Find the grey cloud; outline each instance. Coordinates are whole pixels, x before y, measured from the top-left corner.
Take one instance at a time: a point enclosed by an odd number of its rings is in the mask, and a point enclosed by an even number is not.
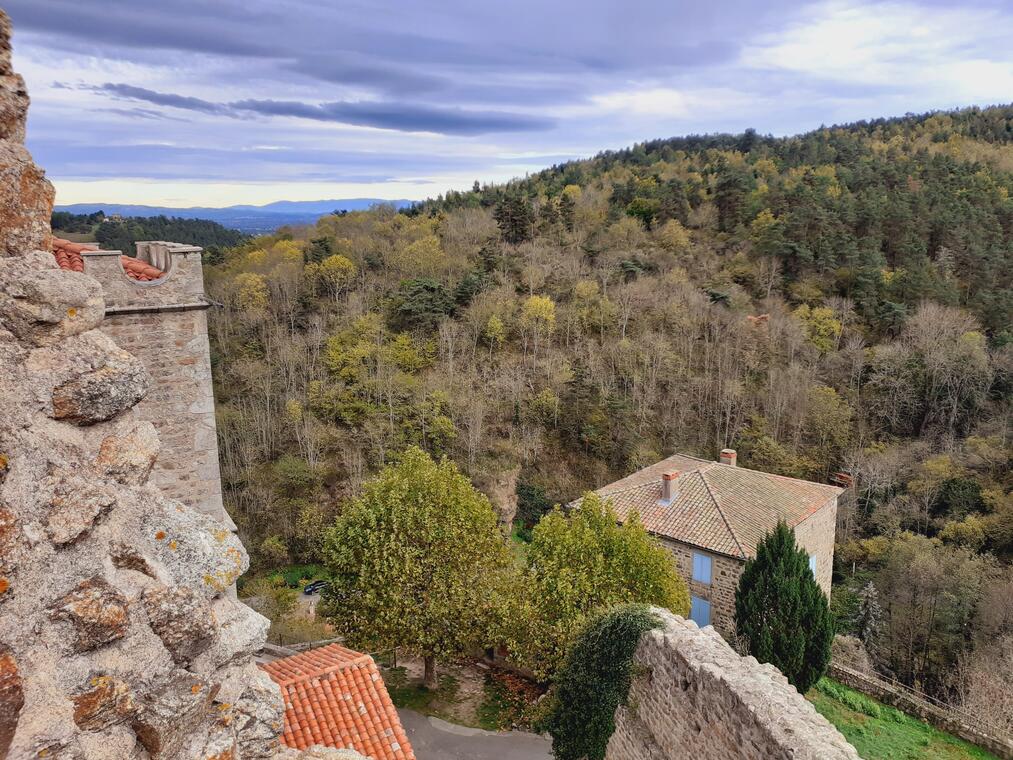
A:
[[[106,83],[100,87],[92,88],[97,91],[128,99],[148,102],[153,104],[217,115],[232,115],[232,111],[228,106],[193,97],[185,96],[169,93],[163,93],[144,88],[123,84]]]
[[[6,0],[5,8],[11,16],[16,29],[63,35],[86,43],[93,47],[100,44],[146,49],[176,50],[226,56],[235,55],[261,57],[279,55],[277,47],[263,43],[263,37],[238,32],[252,22],[262,24],[271,20],[267,14],[229,12],[230,4],[220,2],[192,2],[188,0],[174,0],[157,8],[130,0],[45,0]]]
[[[554,125],[554,120],[506,112],[469,110],[390,102],[346,101],[323,103],[318,105],[289,101],[261,100],[246,100],[230,103],[231,107],[266,115],[292,116],[316,120],[411,132],[421,131],[460,135],[476,135],[495,132],[520,132],[546,130]]]
[[[364,60],[361,56],[351,56],[336,52],[331,55],[313,54],[305,55],[286,67],[291,70],[318,80],[339,84],[365,85],[390,94],[415,94],[444,89],[451,83],[447,78],[391,65]]]
[[[529,74],[569,77],[571,90],[583,90],[582,74],[630,76],[733,60],[744,39],[784,19],[779,3],[756,4],[750,0],[714,0],[708,3],[673,3],[669,0],[588,3],[581,0],[515,0],[510,4],[465,4],[463,0],[439,4],[406,4],[398,0],[328,3],[203,0],[161,0],[156,4],[122,0],[6,0],[16,28],[63,36],[100,49],[107,57],[154,49],[205,53],[219,58],[252,57],[270,60],[280,81],[292,70],[325,82],[366,86],[388,95],[442,91],[462,83],[474,84],[498,76],[526,82]]]
[[[471,110],[394,102],[340,101],[313,104],[291,101],[249,99],[227,103],[218,103],[194,97],[165,93],[121,83],[107,83],[101,86],[86,88],[115,97],[141,101],[163,106],[221,116],[237,118],[250,113],[265,116],[283,116],[409,132],[423,131],[467,136],[498,132],[518,132],[546,130],[555,126],[551,119],[507,112]]]

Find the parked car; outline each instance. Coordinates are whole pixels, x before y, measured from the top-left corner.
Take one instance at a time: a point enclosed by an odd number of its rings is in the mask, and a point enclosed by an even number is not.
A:
[[[326,585],[326,581],[322,580],[317,580],[308,584],[304,587],[303,592],[306,595],[310,595],[320,592]]]

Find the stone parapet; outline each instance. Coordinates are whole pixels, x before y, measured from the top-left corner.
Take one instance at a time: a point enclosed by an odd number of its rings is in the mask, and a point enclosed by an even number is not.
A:
[[[635,654],[635,676],[626,706],[616,712],[616,729],[607,747],[606,760],[667,760],[678,756],[699,760],[860,760],[856,749],[771,665],[758,663],[754,658],[738,656],[713,628],[704,629],[665,610],[654,609],[663,622],[661,627],[643,634]]]
[[[202,264],[200,247],[160,241],[137,242],[137,259],[151,264],[164,272],[164,277],[148,282],[132,279],[124,272],[120,251],[87,251],[82,253],[86,272],[102,284],[107,314],[127,313],[141,311],[180,310],[208,307],[208,303],[204,295]]]

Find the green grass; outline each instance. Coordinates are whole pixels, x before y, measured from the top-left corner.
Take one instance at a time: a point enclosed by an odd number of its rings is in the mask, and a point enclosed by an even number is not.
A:
[[[513,707],[506,692],[499,683],[487,677],[484,687],[484,699],[478,709],[476,717],[480,727],[486,730],[499,731],[511,728],[512,724]]]
[[[993,754],[939,730],[921,721],[830,679],[824,677],[806,696],[821,714],[834,724],[865,760],[998,760]]]

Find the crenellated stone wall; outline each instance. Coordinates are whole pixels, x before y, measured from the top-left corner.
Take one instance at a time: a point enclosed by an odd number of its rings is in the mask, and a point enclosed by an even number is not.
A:
[[[249,562],[243,546],[225,524],[167,496],[149,480],[160,453],[158,433],[135,409],[153,385],[147,367],[102,331],[106,307],[100,282],[87,275],[58,269],[49,247],[52,188],[22,145],[27,98],[21,80],[10,70],[9,19],[0,10],[0,757],[16,760],[248,760],[264,758],[354,758],[354,753],[316,748],[302,753],[279,746],[284,710],[278,689],[252,661],[265,640],[267,621],[226,593]]]
[[[155,425],[163,450],[152,472],[151,481],[171,497],[196,508],[235,529],[235,525],[225,510],[222,497],[207,321],[209,303],[204,294],[201,247],[156,241],[138,242],[138,257],[167,272],[165,278],[145,283],[130,278],[124,273],[119,252],[84,252],[84,272],[100,281],[106,306],[102,330],[143,362],[151,377],[151,390],[136,406],[136,416]]]
[[[736,654],[713,628],[699,629],[693,622],[655,608],[664,625],[643,635],[635,654],[635,676],[626,707],[619,707],[616,716],[617,728],[608,745],[606,760],[669,760],[680,756],[700,760],[859,760],[859,755],[843,736],[804,699],[776,668]]]

